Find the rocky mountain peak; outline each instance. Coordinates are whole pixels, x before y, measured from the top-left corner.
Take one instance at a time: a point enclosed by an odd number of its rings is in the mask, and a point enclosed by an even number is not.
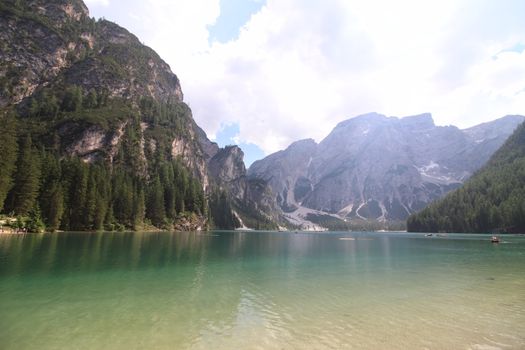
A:
[[[291,151],[294,150],[299,150],[307,148],[308,149],[314,148],[318,145],[317,144],[314,139],[309,138],[305,139],[293,142],[293,143],[286,149]]]
[[[209,172],[211,176],[217,179],[221,182],[230,182],[240,178],[246,175],[246,169],[243,161],[244,155],[243,151],[239,147],[234,145],[235,146],[226,146],[225,148],[219,149],[209,162]]]
[[[404,117],[399,119],[399,123],[404,127],[412,128],[417,129],[423,130],[427,129],[431,129],[435,127],[434,121],[430,113],[423,113],[423,114],[412,116]]]
[[[518,124],[525,121],[525,117],[518,115],[508,115],[493,121],[480,124],[463,130],[464,133],[473,141],[477,143],[481,143],[482,141],[487,139],[499,137],[502,133],[503,130],[506,135],[512,133],[515,128],[516,124]]]
[[[146,206],[145,215],[156,225],[179,220],[179,213],[187,211],[203,215],[206,202],[204,191],[220,199],[222,214],[234,206],[237,215],[252,227],[274,227],[279,214],[274,206],[267,183],[263,181],[248,181],[241,148],[234,146],[220,149],[194,121],[191,110],[183,101],[182,89],[178,78],[156,52],[142,44],[137,37],[124,28],[110,21],[90,19],[88,9],[81,0],[0,0],[0,115],[11,113],[19,122],[20,134],[28,134],[38,147],[49,151],[54,160],[72,159],[86,169],[104,164],[111,172],[105,179],[126,173],[119,181],[132,181],[134,194],[131,200],[141,202],[138,208]],[[130,228],[130,217],[117,218]],[[126,209],[138,207],[133,204]]]
[[[38,0],[20,1],[8,0],[5,2],[10,3],[24,11],[31,11],[54,21],[60,26],[67,20],[79,21],[81,19],[89,16],[89,11],[87,7],[82,1],[74,0],[55,0],[51,1],[45,0]]]
[[[306,212],[321,212],[347,220],[404,220],[409,215],[458,186],[483,165],[523,119],[523,117],[507,117],[463,131],[453,126],[442,127],[435,125],[431,115],[427,113],[401,118],[389,117],[376,113],[368,113],[339,123],[326,138],[319,143],[300,141],[253,164],[249,170],[250,177],[264,179],[270,183],[277,203],[291,217],[298,219]]]

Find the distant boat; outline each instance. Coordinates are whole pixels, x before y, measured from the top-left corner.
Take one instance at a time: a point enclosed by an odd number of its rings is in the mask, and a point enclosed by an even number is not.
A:
[[[494,243],[500,243],[500,238],[497,236],[492,236],[491,238],[491,242]]]
[[[431,237],[434,235],[431,233],[429,233],[424,235],[427,237]]]

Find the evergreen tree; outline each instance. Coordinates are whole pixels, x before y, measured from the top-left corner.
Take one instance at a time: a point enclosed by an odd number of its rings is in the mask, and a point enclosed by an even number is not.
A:
[[[96,167],[91,166],[89,170],[87,190],[86,191],[86,199],[84,209],[84,227],[91,230],[96,229],[94,224],[95,220],[97,205],[97,201],[98,195],[96,179]]]
[[[86,109],[92,109],[97,107],[98,105],[98,97],[96,92],[95,89],[91,88],[88,93],[86,97],[83,101],[83,107]]]
[[[53,186],[50,190],[49,204],[47,214],[46,212],[45,222],[49,231],[53,232],[57,230],[60,226],[62,217],[64,210],[64,197],[61,185],[59,184],[53,184]]]
[[[407,221],[407,227],[408,231],[437,232],[441,231],[452,232],[475,232],[508,231],[523,232],[525,227],[525,124],[520,125],[505,143],[491,158],[487,164],[475,174],[459,189],[448,194],[445,198],[433,203],[419,213],[411,216]]]
[[[55,95],[44,88],[40,96],[38,115],[42,117],[48,117],[55,118],[59,110],[59,107],[57,99]]]
[[[223,191],[218,189],[214,189],[211,194],[210,199],[210,213],[213,220],[213,224],[216,228],[225,229],[234,229],[240,225],[239,221],[233,212],[231,200],[229,199],[227,194]]]
[[[69,229],[78,230],[88,229],[85,226],[85,218],[84,220],[88,182],[88,177],[89,171],[88,166],[78,159],[73,159],[68,162],[68,175],[67,173],[69,188],[68,195],[67,208]]]
[[[109,205],[110,205],[111,192],[110,177],[108,169],[102,165],[96,165],[94,171],[94,175],[97,189],[95,203],[95,210],[93,218],[93,230],[102,230],[104,225],[104,221],[107,215]]]
[[[17,135],[16,131],[17,129],[17,125],[15,117],[10,113],[0,117],[0,195],[0,213],[3,209],[5,200],[9,191],[13,185],[13,173],[16,167],[17,154],[18,150]]]
[[[62,102],[61,109],[68,112],[72,112],[80,110],[82,107],[83,93],[81,88],[75,85],[68,87],[65,91],[64,96]]]
[[[43,219],[49,231],[56,231],[60,226],[61,221],[64,209],[64,196],[62,188],[62,173],[59,159],[54,155],[43,152],[41,157],[42,161],[42,175],[41,188],[39,197],[39,201]]]
[[[165,223],[166,216],[165,212],[164,199],[164,193],[163,188],[158,174],[150,186],[147,204],[146,210],[147,216],[156,227],[162,227]]]
[[[45,228],[45,226],[42,219],[40,208],[37,203],[29,212],[28,215],[29,217],[26,223],[26,225],[28,232],[32,232],[39,233],[44,232]]]
[[[113,214],[117,222],[127,227],[133,227],[133,185],[131,177],[126,174],[123,170],[116,170],[115,172],[113,184]]]
[[[15,179],[15,183],[13,188],[9,195],[10,210],[11,210],[18,215],[26,215],[35,204],[40,186],[40,177],[41,165],[39,157],[33,149],[31,137],[27,134],[22,140],[16,168]]]
[[[138,185],[135,191],[134,205],[133,214],[133,229],[138,230],[142,228],[144,223],[145,213],[146,215],[145,208],[145,197],[144,192],[142,186]]]

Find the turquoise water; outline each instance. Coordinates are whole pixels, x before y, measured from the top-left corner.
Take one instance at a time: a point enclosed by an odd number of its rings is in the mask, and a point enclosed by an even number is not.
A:
[[[525,236],[505,236],[502,244],[491,244],[487,235],[452,235],[428,238],[421,234],[392,233],[294,233],[221,231],[209,233],[65,233],[34,235],[0,235],[0,349],[7,349],[353,349],[525,349]]]

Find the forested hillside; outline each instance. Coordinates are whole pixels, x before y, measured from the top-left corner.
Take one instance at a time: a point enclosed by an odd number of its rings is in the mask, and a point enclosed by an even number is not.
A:
[[[0,212],[7,216],[19,218],[16,225],[34,231],[62,229],[66,230],[135,229],[150,227],[187,230],[206,227],[214,221],[209,217],[206,193],[212,186],[206,170],[206,160],[212,156],[203,150],[205,141],[209,152],[217,151],[193,120],[189,107],[183,102],[182,91],[178,79],[154,51],[140,43],[138,39],[126,30],[108,21],[90,19],[87,7],[80,0],[22,1],[0,0]]]
[[[525,124],[521,124],[518,128],[505,143],[492,157],[489,162],[459,189],[451,193],[441,200],[432,204],[417,214],[411,216],[406,223],[409,231],[418,232],[525,232]]]

